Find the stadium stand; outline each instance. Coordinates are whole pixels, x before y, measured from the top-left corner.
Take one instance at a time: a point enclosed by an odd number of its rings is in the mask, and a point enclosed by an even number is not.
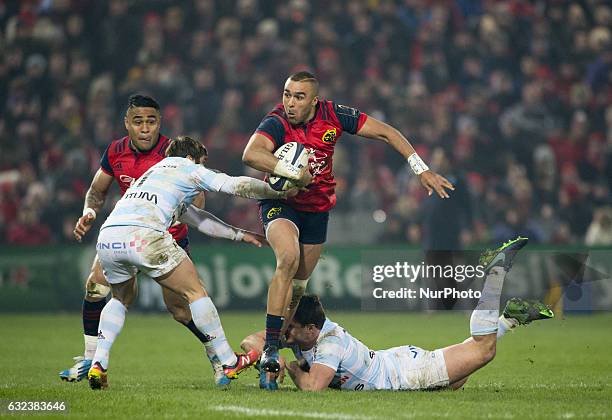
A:
[[[162,0],[54,0],[32,1],[0,1],[0,241],[5,244],[26,245],[71,242],[71,232],[102,151],[113,138],[124,136],[123,113],[127,97],[136,91],[153,95],[163,106],[162,132],[167,135],[189,134],[203,139],[210,152],[212,166],[234,174],[251,173],[241,164],[242,149],[261,117],[279,101],[285,76],[304,68],[314,71],[322,82],[321,94],[393,123],[415,143],[420,156],[436,165],[448,159],[454,175],[463,179],[469,194],[463,217],[457,221],[461,246],[526,234],[535,242],[554,244],[580,243],[612,245],[612,9],[607,1],[429,1],[421,0],[319,1],[198,0],[177,2]],[[428,230],[423,228],[426,196],[399,157],[380,145],[346,139],[337,146],[335,166],[338,184],[338,203],[330,228],[330,243],[424,243]],[[210,199],[207,206],[233,224],[259,229],[252,202],[218,198]]]

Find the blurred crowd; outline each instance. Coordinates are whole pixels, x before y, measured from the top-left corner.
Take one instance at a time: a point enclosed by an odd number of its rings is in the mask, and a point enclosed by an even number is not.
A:
[[[503,239],[520,232],[539,243],[612,245],[612,8],[608,1],[476,0],[181,0],[0,0],[0,241],[5,244],[29,245],[68,242],[102,152],[111,140],[126,135],[122,121],[128,96],[134,93],[151,94],[162,106],[162,133],[171,136],[187,133],[203,140],[210,152],[210,166],[234,174],[255,174],[240,162],[243,148],[263,116],[281,100],[283,82],[290,73],[308,68],[319,76],[322,96],[357,108],[395,126],[410,139],[423,159],[458,185],[452,200],[429,198],[400,156],[384,145],[345,135],[338,143],[334,163],[337,180],[338,205],[331,215],[343,228],[330,230],[330,242],[356,242],[425,244],[431,248],[457,247]],[[260,230],[254,202],[210,195],[207,206],[227,222]],[[105,210],[109,211],[119,192],[114,190]]]

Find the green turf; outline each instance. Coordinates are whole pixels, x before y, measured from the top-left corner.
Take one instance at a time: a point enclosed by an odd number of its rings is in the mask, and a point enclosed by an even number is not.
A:
[[[5,406],[8,400],[65,401],[68,406],[67,416],[78,418],[209,418],[281,417],[334,419],[393,418],[598,418],[612,417],[611,314],[567,317],[563,319],[538,322],[506,335],[499,346],[496,359],[470,379],[463,390],[438,392],[368,392],[328,391],[321,393],[301,393],[287,383],[276,393],[260,391],[256,386],[257,380],[254,372],[246,373],[227,390],[214,389],[210,368],[201,348],[186,329],[177,325],[169,316],[129,314],[124,330],[113,348],[109,377],[110,389],[103,392],[90,390],[86,382],[66,383],[59,380],[57,372],[70,365],[70,357],[81,353],[80,316],[76,315],[54,315],[0,316],[0,398]],[[468,335],[469,318],[463,313],[453,313],[429,315],[336,313],[331,316],[374,349],[409,344],[432,349],[460,341]],[[222,320],[232,344],[236,346],[243,335],[261,326],[264,320],[263,314],[222,313]]]

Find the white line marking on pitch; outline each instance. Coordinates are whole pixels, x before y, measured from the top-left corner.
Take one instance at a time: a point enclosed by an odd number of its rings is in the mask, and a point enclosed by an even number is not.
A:
[[[238,406],[230,405],[218,405],[209,407],[212,411],[229,412],[249,416],[293,417],[297,416],[309,418],[336,420],[373,420],[373,417],[352,415],[350,414],[335,413],[315,412],[311,411],[307,412],[303,412],[290,410],[262,409]]]

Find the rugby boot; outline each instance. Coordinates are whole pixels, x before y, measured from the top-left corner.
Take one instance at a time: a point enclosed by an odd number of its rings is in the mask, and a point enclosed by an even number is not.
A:
[[[103,369],[101,365],[97,361],[91,368],[88,373],[88,377],[90,388],[94,390],[102,389],[106,389],[108,387],[107,370]]]
[[[503,316],[508,319],[515,319],[519,325],[525,325],[530,323],[535,320],[550,319],[554,318],[554,314],[550,307],[536,300],[526,300],[518,298],[512,298],[507,302],[503,312]]]
[[[230,367],[225,366],[223,370],[226,377],[230,379],[237,379],[239,374],[243,372],[247,369],[255,364],[259,358],[259,353],[254,349],[244,353],[236,353],[237,361],[235,365]]]
[[[60,378],[65,381],[70,382],[80,381],[86,378],[89,370],[91,367],[92,359],[86,359],[82,356],[77,356],[73,358],[75,364],[71,368],[63,370],[59,374]]]
[[[516,239],[506,242],[501,246],[495,249],[486,250],[479,256],[479,265],[483,266],[485,274],[488,274],[493,267],[499,266],[503,267],[505,271],[509,271],[512,265],[514,258],[520,249],[522,249],[528,242],[528,238],[519,236]]]

